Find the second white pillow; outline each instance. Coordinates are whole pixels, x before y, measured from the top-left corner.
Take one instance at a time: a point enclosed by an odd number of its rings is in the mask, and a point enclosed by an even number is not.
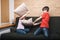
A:
[[[27,25],[25,26],[29,26],[33,25],[33,23],[32,18],[31,18],[27,20],[22,20],[22,24]]]

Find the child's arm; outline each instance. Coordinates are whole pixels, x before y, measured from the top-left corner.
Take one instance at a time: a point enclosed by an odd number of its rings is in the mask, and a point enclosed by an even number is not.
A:
[[[36,23],[33,22],[34,27],[35,26],[40,24],[42,22]]]
[[[41,19],[43,17],[41,16],[35,20],[34,23]]]
[[[27,12],[27,13],[23,15],[20,19],[21,20],[25,18],[27,14],[28,16],[29,12]]]

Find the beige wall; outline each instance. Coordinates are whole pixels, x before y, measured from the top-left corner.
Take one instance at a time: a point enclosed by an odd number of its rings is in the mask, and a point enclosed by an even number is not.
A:
[[[1,0],[0,1],[0,25],[1,23]]]
[[[24,4],[25,2],[27,6],[30,11],[30,14],[27,16],[39,16],[42,11],[41,9],[43,8],[41,7],[48,6],[50,7],[50,11],[49,11],[51,16],[60,16],[60,0],[14,0],[15,2],[14,6],[15,4],[15,8],[20,5],[20,4],[24,2]],[[16,17],[16,14],[15,15]]]
[[[0,1],[0,16],[1,14],[1,0]]]
[[[60,0],[14,0],[14,9],[22,3],[24,3],[22,2],[26,3],[27,6],[30,11],[30,14],[27,16],[39,16],[42,11],[41,12],[42,7],[46,6],[46,5],[50,7],[50,15],[53,16],[60,16]],[[1,7],[2,11],[1,9],[2,14],[1,12],[2,16],[1,14],[2,18],[2,20],[1,18],[2,22],[9,22],[9,0],[2,0],[2,6],[1,4],[2,9]],[[15,17],[19,16],[15,14],[15,16],[13,17]]]
[[[9,0],[1,0],[1,21],[2,23],[9,22]]]

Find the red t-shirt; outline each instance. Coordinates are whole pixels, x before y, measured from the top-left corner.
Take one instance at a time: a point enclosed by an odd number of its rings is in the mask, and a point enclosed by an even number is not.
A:
[[[50,17],[48,12],[44,12],[42,15],[42,20],[40,26],[40,28],[45,28],[43,27],[48,28],[49,28],[49,21]]]

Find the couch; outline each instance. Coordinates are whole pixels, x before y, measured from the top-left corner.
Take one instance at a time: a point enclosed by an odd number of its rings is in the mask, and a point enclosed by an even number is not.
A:
[[[19,39],[24,40],[26,39],[27,40],[31,39],[30,40],[34,39],[33,40],[37,39],[35,40],[46,39],[43,35],[41,34],[37,36],[34,36],[33,33],[36,29],[37,27],[38,29],[39,25],[35,26],[33,26],[33,25],[29,27],[27,26],[24,27],[31,29],[30,30],[30,32],[29,33],[25,35],[21,35],[17,33],[16,32],[16,28],[18,23],[19,17],[17,17],[16,20],[16,25],[12,27],[11,28],[10,30],[12,31],[10,33],[6,33],[1,35],[1,40],[21,40]],[[58,16],[53,16],[55,17],[50,17],[49,26],[50,27],[49,30],[49,37],[47,39],[60,39],[60,17]],[[37,17],[32,17],[33,18],[33,22]],[[30,17],[26,17],[26,19],[32,18]]]

